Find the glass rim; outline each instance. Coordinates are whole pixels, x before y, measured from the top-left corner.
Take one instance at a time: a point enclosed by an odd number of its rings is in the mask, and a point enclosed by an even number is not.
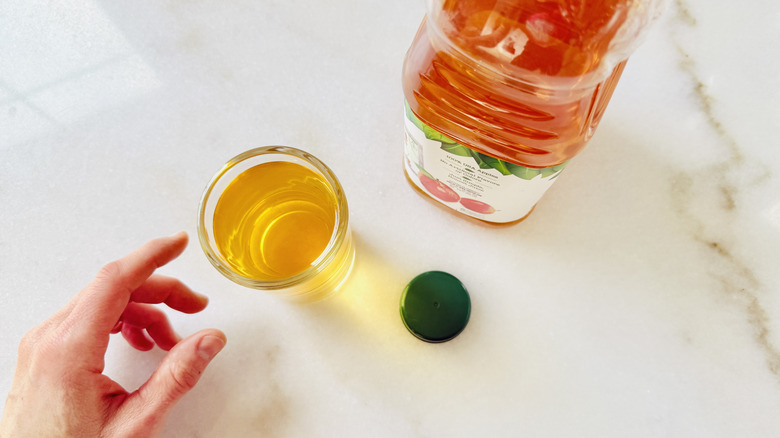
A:
[[[338,178],[326,164],[310,153],[294,147],[277,145],[257,147],[243,152],[228,160],[211,179],[204,190],[199,203],[197,229],[200,245],[210,263],[223,275],[237,284],[254,289],[269,290],[280,290],[295,286],[315,277],[333,261],[349,232],[349,213],[346,197]],[[308,268],[292,276],[276,280],[260,280],[243,275],[237,272],[226,262],[217,249],[212,246],[210,236],[214,232],[206,228],[206,209],[213,195],[217,195],[217,202],[222,192],[213,193],[216,187],[231,169],[248,160],[265,155],[275,155],[292,157],[309,164],[324,177],[333,192],[337,202],[336,221],[333,232],[327,246]],[[240,174],[244,171],[232,176],[231,181]]]

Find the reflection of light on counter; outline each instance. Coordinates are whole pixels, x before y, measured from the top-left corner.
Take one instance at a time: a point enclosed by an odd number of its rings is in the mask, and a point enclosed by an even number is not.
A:
[[[363,331],[371,336],[384,336],[395,329],[401,329],[398,311],[398,301],[403,284],[404,276],[392,272],[392,268],[386,262],[376,258],[371,254],[360,254],[358,249],[357,259],[351,275],[338,293],[329,299],[333,303],[328,303],[339,309],[341,316],[347,319],[355,330]]]
[[[154,72],[135,51],[119,30],[94,0],[72,0],[53,2],[38,0],[4,0],[0,5],[0,15],[7,18],[0,27],[0,51],[3,57],[0,67],[0,143],[4,147],[29,138],[52,126],[73,123],[99,111],[128,102],[159,87],[160,83]],[[18,11],[26,11],[22,16]]]
[[[337,294],[325,300],[299,307],[302,316],[297,322],[304,325],[295,343],[309,345],[304,357],[314,365],[301,365],[306,368],[321,374],[317,381],[324,382],[321,390],[332,392],[345,401],[372,399],[390,384],[401,389],[376,402],[382,407],[392,411],[403,408],[413,401],[440,400],[442,388],[460,387],[460,379],[473,383],[463,388],[477,388],[468,395],[477,394],[483,387],[474,380],[501,388],[505,385],[496,376],[483,374],[483,361],[490,360],[494,370],[503,364],[506,345],[500,342],[477,345],[478,337],[462,334],[452,341],[441,344],[433,344],[419,340],[407,330],[401,318],[399,307],[401,295],[406,284],[421,271],[430,270],[436,266],[409,263],[415,256],[403,262],[396,260],[380,248],[371,246],[371,242],[360,239],[360,234],[356,233],[356,262],[351,276]],[[457,403],[458,397],[444,400]],[[348,406],[343,412],[351,412]],[[498,374],[508,375],[509,371]]]
[[[395,267],[372,248],[356,237],[356,260],[350,276],[335,295],[310,306],[304,305],[301,310],[310,313],[320,330],[334,331],[334,336],[344,339],[345,343],[368,344],[376,342],[383,343],[387,342],[394,343],[412,339],[401,322],[399,311],[399,300],[401,292],[411,273],[398,272]]]

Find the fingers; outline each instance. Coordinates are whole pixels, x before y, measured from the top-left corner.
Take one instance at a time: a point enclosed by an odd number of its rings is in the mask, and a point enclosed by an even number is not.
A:
[[[154,307],[140,303],[164,303],[173,309],[188,313],[195,313],[204,309],[208,303],[208,298],[194,292],[177,279],[160,275],[153,275],[131,294],[131,300],[127,305],[120,318],[110,332],[114,333],[121,332],[123,336],[134,348],[144,351],[152,349],[155,343],[164,350],[170,350],[180,339],[173,330],[167,318],[163,312]]]
[[[127,340],[130,345],[139,350],[146,351],[152,349],[155,343],[164,350],[169,350],[180,340],[179,336],[175,333],[166,316],[163,312],[153,306],[130,302],[120,318],[122,336]]]
[[[173,309],[188,313],[195,313],[204,309],[208,303],[208,298],[194,292],[177,279],[160,275],[152,275],[138,288],[132,292],[130,301],[112,332],[121,331],[123,336],[133,347],[142,351],[150,350],[156,344],[164,350],[170,350],[180,339],[173,330],[165,314],[154,307],[138,303],[164,303]]]
[[[137,391],[131,394],[122,407],[124,413],[136,419],[144,419],[153,428],[164,421],[168,413],[178,400],[195,386],[208,365],[214,357],[225,346],[226,338],[222,332],[214,329],[207,329],[199,332],[179,342],[166,356],[147,382],[142,385]]]
[[[132,292],[130,300],[139,303],[164,303],[171,308],[186,313],[195,313],[204,309],[208,303],[208,298],[202,295],[196,293],[177,279],[160,275],[152,275],[139,287]]]
[[[122,335],[131,346],[141,351],[146,351],[151,350],[154,346],[154,342],[146,334],[143,328],[136,327],[129,324],[122,324],[121,331]]]
[[[77,297],[70,316],[81,322],[89,333],[109,333],[114,327],[117,321],[127,305],[134,291],[143,285],[156,269],[166,264],[181,254],[186,246],[188,239],[186,233],[181,232],[171,236],[152,240],[124,257],[108,264],[100,271],[96,277]]]

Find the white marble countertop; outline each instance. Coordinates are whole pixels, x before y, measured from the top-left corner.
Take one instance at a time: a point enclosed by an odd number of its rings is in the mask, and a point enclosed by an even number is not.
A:
[[[780,437],[780,233],[780,64],[775,43],[780,39],[780,4],[766,0],[743,3],[676,0],[632,58],[595,137],[524,223],[501,229],[483,228],[446,213],[413,192],[401,172],[402,126],[401,60],[425,11],[422,1],[335,1],[145,2],[3,0],[0,9],[0,395],[8,392],[20,336],[59,308],[106,263],[154,237],[185,229],[193,239],[184,255],[163,270],[211,297],[209,308],[197,315],[168,314],[182,336],[210,326],[224,330],[229,342],[195,388],[174,410],[163,435],[174,437],[431,437],[454,436],[600,437]],[[350,203],[358,256],[353,276],[340,296],[303,307],[232,284],[210,266],[195,240],[196,209],[202,188],[227,159],[244,150],[269,143],[305,148],[327,162],[341,178]],[[467,329],[450,343],[426,344],[407,333],[397,307],[402,288],[414,275],[435,268],[458,275],[470,292],[474,309]],[[106,372],[130,390],[146,379],[164,352],[136,353],[119,338],[111,338]]]

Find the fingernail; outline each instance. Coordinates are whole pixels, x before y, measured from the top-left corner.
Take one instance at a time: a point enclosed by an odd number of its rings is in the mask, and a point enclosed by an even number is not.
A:
[[[207,335],[201,339],[198,345],[197,349],[198,353],[203,359],[207,360],[211,360],[215,356],[224,348],[225,342],[222,338],[212,335]]]
[[[171,238],[179,239],[185,237],[183,236],[187,236],[187,233],[184,231],[180,231],[168,236]]]

